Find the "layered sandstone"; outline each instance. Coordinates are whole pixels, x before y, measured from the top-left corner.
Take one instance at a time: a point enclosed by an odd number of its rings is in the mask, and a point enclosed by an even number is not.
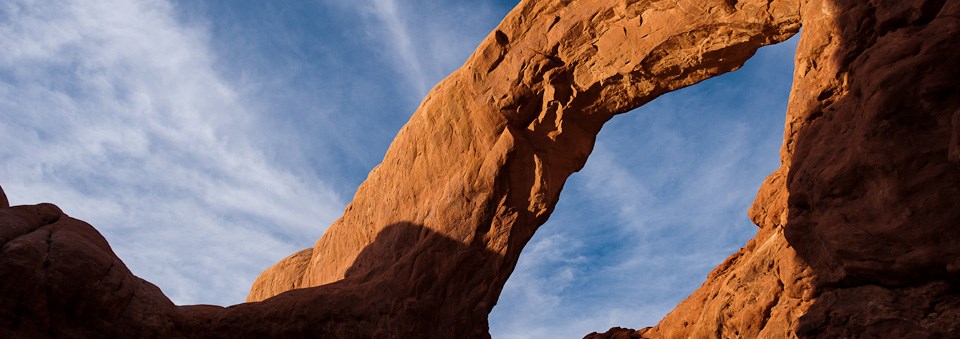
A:
[[[940,0],[872,3],[842,0],[686,1],[604,1],[522,1],[487,38],[465,64],[432,90],[360,188],[342,216],[313,247],[294,254],[260,274],[245,304],[230,306],[174,306],[156,287],[132,275],[93,228],[50,205],[0,207],[0,336],[135,336],[487,337],[487,316],[527,241],[552,212],[567,177],[584,166],[600,127],[613,116],[637,107],[662,94],[740,67],[760,46],[785,40],[804,26],[780,169],[765,181],[749,214],[760,227],[757,237],[710,274],[706,283],[655,327],[637,331],[615,328],[607,336],[646,337],[769,337],[869,335],[872,331],[950,336],[957,320],[958,220],[957,198],[960,117],[957,78],[958,5]]]

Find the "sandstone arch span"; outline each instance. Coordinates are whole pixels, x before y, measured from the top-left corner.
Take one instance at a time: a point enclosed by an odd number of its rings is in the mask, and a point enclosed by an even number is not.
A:
[[[691,2],[633,2],[521,3],[481,45],[463,67],[436,86],[397,137],[381,163],[360,188],[345,213],[316,245],[277,264],[283,267],[305,267],[301,270],[269,269],[255,285],[248,300],[257,301],[293,287],[317,286],[344,278],[344,270],[384,224],[397,219],[415,220],[470,246],[479,246],[504,256],[504,263],[490,263],[489,272],[502,286],[523,246],[552,211],[566,178],[583,166],[602,125],[616,114],[628,111],[662,94],[737,68],[761,46],[787,39],[799,29],[798,4],[790,2],[741,4],[739,10],[724,2],[711,3]],[[390,187],[390,194],[383,195],[383,187]]]
[[[465,64],[431,91],[339,219],[312,248],[296,253],[263,273],[253,287],[249,303],[233,306],[174,306],[158,289],[131,274],[94,229],[47,204],[0,209],[4,243],[0,261],[4,294],[0,295],[0,336],[45,335],[179,336],[486,337],[487,318],[524,245],[552,211],[566,178],[583,166],[604,121],[665,93],[737,68],[761,46],[782,41],[804,26],[780,169],[765,181],[749,214],[760,227],[757,237],[713,272],[706,283],[656,327],[637,331],[619,329],[607,333],[649,337],[855,335],[879,329],[948,336],[960,319],[956,288],[960,209],[956,209],[958,116],[957,79],[958,4],[935,0],[890,3],[843,0],[681,1],[522,1],[484,41]],[[876,304],[857,297],[872,293],[886,312],[867,312]],[[906,146],[896,152],[874,140]],[[916,173],[907,180],[899,171]]]

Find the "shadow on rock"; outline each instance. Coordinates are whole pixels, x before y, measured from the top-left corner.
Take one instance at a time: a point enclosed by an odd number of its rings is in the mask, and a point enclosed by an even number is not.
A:
[[[484,305],[485,293],[493,292],[483,288],[483,262],[497,255],[449,239],[419,225],[400,223],[386,227],[360,255],[343,280],[317,287],[289,291],[264,301],[225,307],[206,305],[176,306],[155,286],[133,275],[115,255],[103,237],[90,225],[65,215],[53,204],[0,208],[0,292],[0,337],[206,337],[225,338],[248,337],[487,337],[487,314],[493,305]],[[445,303],[445,298],[457,293],[459,300],[476,301],[462,304]]]
[[[815,272],[816,301],[801,320],[796,333],[801,336],[849,337],[912,337],[935,336],[957,337],[960,320],[960,298],[956,283],[960,274],[960,163],[950,158],[951,143],[960,133],[956,122],[960,109],[960,59],[956,58],[960,44],[960,4],[941,0],[887,2],[882,5],[853,0],[828,0],[824,6],[806,6],[804,32],[836,30],[839,40],[825,34],[804,37],[798,52],[798,81],[812,92],[791,102],[792,109],[804,110],[805,127],[799,129],[787,182],[789,222],[784,231],[788,241]],[[810,68],[820,52],[829,57],[832,49],[833,63]],[[839,13],[822,23],[833,27],[814,27],[827,12]],[[808,72],[810,76],[799,79],[800,72]]]

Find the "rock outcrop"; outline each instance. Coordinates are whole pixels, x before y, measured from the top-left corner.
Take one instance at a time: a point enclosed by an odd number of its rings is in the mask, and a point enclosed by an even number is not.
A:
[[[155,286],[132,275],[92,226],[66,216],[52,204],[0,208],[0,337],[36,336],[355,337],[487,337],[487,318],[527,241],[552,212],[567,177],[582,168],[604,122],[663,94],[739,68],[759,47],[787,39],[804,25],[780,168],[763,183],[750,215],[759,226],[758,236],[714,271],[703,286],[655,327],[636,331],[618,328],[596,337],[732,337],[861,336],[876,332],[956,337],[960,302],[955,286],[960,269],[957,191],[960,178],[960,99],[957,92],[958,4],[940,0],[893,2],[856,2],[851,0],[565,1],[522,1],[482,43],[463,67],[435,86],[389,148],[382,163],[370,173],[343,215],[314,246],[292,255],[260,274],[245,304],[230,306],[174,306]]]
[[[809,0],[802,3],[803,32],[796,56],[795,76],[788,111],[781,167],[764,182],[749,215],[760,228],[755,238],[711,273],[704,285],[653,328],[632,332],[612,328],[605,336],[680,337],[960,337],[960,294],[957,288],[960,252],[960,166],[956,159],[957,121],[960,99],[960,3],[939,0],[886,2],[841,0]]]

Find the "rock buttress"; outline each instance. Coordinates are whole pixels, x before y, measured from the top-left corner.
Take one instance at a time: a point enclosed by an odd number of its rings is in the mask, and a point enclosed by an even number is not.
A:
[[[611,337],[622,333],[653,338],[706,337],[960,337],[960,295],[957,288],[960,275],[960,168],[956,159],[960,91],[960,3],[937,0],[896,1],[808,0],[802,3],[803,30],[796,57],[796,71],[788,109],[781,167],[764,182],[749,215],[761,227],[756,237],[711,273],[706,282],[654,327],[632,332],[619,328],[592,337]]]

